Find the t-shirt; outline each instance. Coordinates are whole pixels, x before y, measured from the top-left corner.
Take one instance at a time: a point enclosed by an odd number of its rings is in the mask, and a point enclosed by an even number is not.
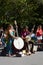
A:
[[[21,34],[21,36],[26,37],[28,34],[29,36],[29,31],[22,31]]]
[[[37,36],[41,36],[42,34],[42,29],[38,30],[37,30],[36,34]]]
[[[10,30],[9,31],[11,36],[15,35],[14,31]]]

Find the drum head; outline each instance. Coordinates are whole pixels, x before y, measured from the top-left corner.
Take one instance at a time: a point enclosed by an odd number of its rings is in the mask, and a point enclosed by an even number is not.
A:
[[[23,48],[24,46],[24,40],[23,42],[22,38],[18,37],[18,39],[14,39],[14,43],[13,43],[15,48],[19,50]]]
[[[26,37],[26,41],[30,41],[31,39],[30,35],[27,35]]]

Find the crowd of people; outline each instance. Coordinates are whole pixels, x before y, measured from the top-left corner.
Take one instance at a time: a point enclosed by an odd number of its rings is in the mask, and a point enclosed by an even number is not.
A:
[[[16,31],[13,26],[14,25],[9,24],[5,30],[4,31],[2,25],[0,28],[0,48],[3,46],[4,47],[1,53],[2,55],[5,54],[7,56],[12,56],[17,54],[26,55],[31,55],[32,53],[36,53],[34,52],[38,50],[37,49],[41,47],[40,45],[38,46],[33,44],[37,44],[38,42],[38,44],[42,43],[43,37],[43,33],[42,26],[40,24],[37,28],[36,33],[33,33],[34,29],[35,26],[34,25],[31,32],[29,31],[29,27],[27,26],[25,26],[22,30],[20,34],[20,37],[23,41],[24,42],[24,46],[20,49],[15,48],[13,43],[14,43],[15,38],[17,40],[19,37],[17,34],[18,30],[17,32],[17,28]],[[21,46],[22,46],[22,42],[21,41]],[[18,26],[15,27],[18,28]],[[18,40],[20,41],[22,40]],[[4,49],[4,53],[3,51]],[[42,47],[43,47],[43,46],[42,45]]]

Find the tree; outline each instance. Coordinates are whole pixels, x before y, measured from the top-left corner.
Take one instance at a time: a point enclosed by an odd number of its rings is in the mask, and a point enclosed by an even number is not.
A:
[[[43,4],[41,2],[43,1],[37,0],[0,0],[0,21],[3,23],[9,23],[13,24],[13,22],[16,18],[18,24],[21,26],[29,25],[31,22],[32,24],[41,23],[39,22],[43,23],[43,12],[42,14],[43,8]]]

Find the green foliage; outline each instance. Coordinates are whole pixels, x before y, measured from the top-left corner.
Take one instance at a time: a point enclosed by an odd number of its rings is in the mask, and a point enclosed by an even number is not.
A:
[[[40,0],[0,0],[0,22],[3,23],[9,23],[13,24],[13,22],[16,18],[18,24],[22,26],[29,25],[31,22],[32,24],[41,23],[39,22],[43,23],[43,12],[42,14],[43,8],[43,4],[38,2],[40,2]]]

